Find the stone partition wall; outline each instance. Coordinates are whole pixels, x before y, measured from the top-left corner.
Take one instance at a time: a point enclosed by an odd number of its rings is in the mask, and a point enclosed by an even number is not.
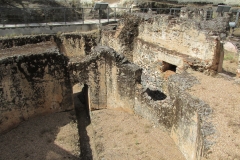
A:
[[[180,73],[188,68],[191,68],[209,74],[213,74],[217,72],[221,72],[222,63],[224,54],[223,53],[223,44],[221,43],[221,39],[226,33],[227,22],[229,17],[220,17],[210,20],[199,20],[199,15],[193,16],[195,12],[191,12],[189,19],[182,17],[176,17],[169,15],[160,15],[142,14],[130,15],[121,20],[116,28],[113,27],[112,30],[107,29],[103,29],[101,39],[101,44],[111,47],[121,54],[125,55],[128,59],[130,61],[140,66],[143,70],[142,81],[145,88],[148,88],[162,90],[159,84],[161,78],[158,73],[163,72],[162,68],[166,68],[163,64],[170,64],[176,66],[176,72]]]
[[[134,112],[153,122],[158,126],[165,128],[169,133],[186,158],[190,160],[199,159],[207,154],[207,151],[211,145],[211,142],[207,141],[207,137],[214,132],[211,124],[207,123],[208,116],[211,112],[210,107],[202,101],[193,97],[187,93],[187,89],[198,82],[192,77],[184,73],[187,68],[191,68],[203,72],[211,74],[217,72],[221,66],[223,55],[223,48],[221,42],[222,35],[226,33],[226,17],[224,17],[202,22],[194,19],[187,19],[165,15],[143,15],[139,14],[136,16],[131,15],[120,21],[116,29],[109,32],[109,30],[102,30],[102,36],[101,43],[109,46],[117,50],[124,55],[128,54],[126,58],[139,66],[143,69],[141,77],[141,85],[136,85],[135,92]],[[166,81],[162,72],[166,70],[166,64],[176,66],[176,72],[179,73],[171,77]],[[154,98],[147,94],[146,90],[161,92],[169,95],[164,99],[154,100]],[[120,48],[129,46],[133,47],[126,53]],[[128,29],[128,26],[135,26],[135,30]],[[221,24],[219,20],[224,20]],[[215,23],[215,28],[212,27]]]
[[[199,22],[192,19],[184,19],[182,20],[178,18],[172,17],[168,15],[161,15],[145,21],[139,25],[139,34],[137,38],[142,40],[142,44],[138,47],[134,47],[133,56],[133,61],[135,62],[142,58],[138,56],[138,55],[142,48],[138,48],[144,44],[151,47],[150,52],[154,52],[155,56],[160,57],[155,59],[155,61],[160,60],[170,63],[177,66],[179,71],[184,70],[188,66],[195,68],[201,71],[218,71],[218,66],[220,57],[222,48],[220,42],[220,34],[222,30],[226,29],[226,22],[222,23],[221,28],[224,28],[218,32],[220,33],[212,33],[210,28],[217,32],[212,28],[205,24],[205,28],[200,26],[203,22]],[[180,59],[182,59],[181,62],[176,61],[168,56],[177,57]],[[165,52],[163,52],[157,48],[166,48]],[[209,24],[215,24],[213,20]],[[148,52],[144,52],[144,54],[148,54]]]
[[[133,52],[132,52],[134,48],[134,39],[138,36],[139,32],[138,31],[138,27],[140,23],[141,19],[139,18],[133,17],[129,15],[125,17],[120,20],[116,29],[116,31],[114,26],[114,30],[110,30],[113,28],[103,28],[101,36],[101,42],[100,40],[101,45],[109,46],[110,47],[120,54],[124,55],[129,61],[133,62]]]
[[[59,49],[61,53],[68,57],[84,56],[89,54],[91,53],[91,49],[99,43],[100,37],[100,30],[96,29],[88,32],[75,32],[67,33],[51,34],[37,35],[19,36],[11,38],[0,38],[0,49],[3,49],[26,45],[33,44],[50,41],[56,44]]]
[[[17,46],[17,52],[28,42],[38,44],[32,45],[39,48],[39,43],[48,42],[55,47],[54,51],[50,46],[45,52],[32,54],[36,51],[33,47],[29,54],[1,55],[0,62],[0,112],[0,133],[14,127],[22,121],[34,116],[48,113],[73,109],[72,87],[75,83],[88,85],[88,92],[89,106],[92,110],[105,108],[118,109],[137,114],[152,121],[155,125],[164,128],[171,135],[175,142],[186,158],[190,160],[199,159],[206,155],[211,143],[206,138],[215,131],[207,121],[212,109],[202,101],[191,96],[186,91],[198,81],[183,71],[189,67],[205,72],[216,71],[220,63],[219,58],[222,51],[219,32],[215,33],[199,28],[198,23],[179,19],[165,15],[159,15],[152,18],[131,16],[124,19],[115,30],[102,31],[101,43],[113,47],[99,46],[95,47],[99,39],[97,30],[87,34],[74,33],[68,34],[36,36],[32,42],[26,38],[17,38],[9,40],[1,40],[0,47],[5,49]],[[178,73],[166,79],[161,74],[169,65],[175,66]]]
[[[53,51],[51,52],[33,54],[12,56],[4,58],[0,58],[0,127],[0,133],[7,131],[12,128],[17,126],[21,122],[27,120],[32,117],[39,115],[44,115],[44,114],[73,109],[72,90],[71,83],[67,67],[68,59],[61,54],[57,51]]]
[[[72,82],[74,84],[78,83],[81,84],[87,84],[89,87],[89,95],[90,109],[95,110],[95,109],[110,108],[115,109],[113,108],[121,109],[130,113],[134,112],[135,85],[141,82],[141,69],[137,66],[131,63],[123,56],[119,54],[112,49],[105,46],[98,46],[93,50],[92,54],[82,59],[70,59],[69,68],[71,72]]]
[[[214,133],[214,129],[212,125],[208,121],[209,116],[212,112],[212,111],[208,104],[190,95],[187,91],[191,87],[198,82],[195,78],[190,75],[186,73],[178,74],[169,77],[167,84],[169,96],[164,97],[164,94],[158,91],[159,97],[157,100],[152,96],[146,92],[142,92],[143,89],[141,85],[137,85],[135,89],[135,93],[136,93],[134,109],[135,113],[153,122],[157,126],[167,131],[173,139],[187,160],[193,160],[197,159],[199,160],[203,157],[207,155],[208,151],[212,144],[213,143],[208,140],[208,136]]]
[[[88,32],[82,33],[75,32],[71,33],[63,33],[58,35],[55,39],[56,42],[58,43],[62,53],[69,57],[84,56],[90,54],[93,47],[97,45],[100,39],[100,30],[96,29]]]
[[[11,47],[22,46],[28,44],[28,45],[30,44],[34,44],[43,42],[50,41],[54,39],[54,36],[50,34],[45,34],[47,35],[39,35],[23,36],[14,37],[10,38],[6,37],[0,38],[0,49],[13,48]]]
[[[214,133],[215,131],[211,123],[209,123],[209,116],[212,112],[212,110],[208,104],[197,98],[187,93],[187,90],[191,88],[194,84],[198,83],[195,77],[188,74],[182,74],[178,75],[170,76],[168,84],[169,95],[174,107],[174,112],[173,125],[171,129],[171,136],[181,151],[187,159],[201,159],[209,153],[207,152],[213,143],[213,142],[209,141],[208,136]]]

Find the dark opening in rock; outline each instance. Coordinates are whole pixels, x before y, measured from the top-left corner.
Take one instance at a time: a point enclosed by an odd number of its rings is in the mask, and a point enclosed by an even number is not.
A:
[[[165,94],[158,90],[150,90],[148,87],[145,92],[149,95],[147,96],[149,96],[155,101],[160,100],[164,100],[167,96]]]
[[[164,72],[168,70],[170,70],[176,72],[177,65],[176,67],[175,65],[165,62],[164,60],[163,62],[162,71]]]

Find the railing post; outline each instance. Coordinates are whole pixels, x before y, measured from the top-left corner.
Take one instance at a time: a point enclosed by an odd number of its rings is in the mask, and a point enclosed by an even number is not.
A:
[[[109,6],[107,9],[107,14],[108,24],[109,22]]]
[[[82,8],[82,19],[84,25],[84,8]]]
[[[115,6],[114,13],[114,21],[116,21],[116,8]]]
[[[99,25],[101,22],[101,9],[99,9]]]
[[[44,7],[44,11],[45,21],[44,19],[45,22],[45,26],[47,26],[46,13],[46,9]]]
[[[64,22],[66,26],[66,8],[64,8]]]
[[[23,12],[24,16],[23,14],[24,19],[24,23],[28,25],[29,25],[27,19],[27,9],[24,11],[22,8]],[[15,26],[16,28],[16,23]]]

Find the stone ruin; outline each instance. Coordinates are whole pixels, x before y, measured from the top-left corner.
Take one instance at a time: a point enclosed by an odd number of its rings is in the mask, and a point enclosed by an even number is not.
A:
[[[0,133],[4,133],[15,127],[21,122],[40,115],[73,109],[72,85],[77,84],[88,85],[89,105],[91,110],[107,108],[119,108],[132,114],[137,114],[151,121],[157,126],[165,128],[183,154],[186,159],[200,159],[205,156],[212,143],[207,138],[213,131],[212,125],[207,122],[208,117],[212,111],[208,104],[190,95],[186,90],[199,82],[185,71],[190,68],[211,75],[221,71],[223,58],[223,46],[221,41],[226,35],[226,28],[228,24],[228,17],[219,17],[208,20],[198,12],[192,12],[185,10],[179,18],[169,15],[155,15],[141,14],[129,15],[120,20],[117,25],[106,26],[87,33],[66,33],[59,35],[48,35],[28,36],[6,39],[1,39],[0,45],[1,49],[0,66]],[[164,75],[171,70],[171,76]]]

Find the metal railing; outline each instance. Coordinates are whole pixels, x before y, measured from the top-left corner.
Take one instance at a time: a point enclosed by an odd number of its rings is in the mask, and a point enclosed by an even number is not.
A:
[[[127,12],[129,12],[129,8],[108,8],[105,10],[95,10],[92,8],[70,8],[62,7],[40,8],[6,8],[0,7],[0,23],[2,28],[6,27],[6,25],[18,26],[22,24],[22,26],[25,25],[25,26],[34,24],[43,26],[44,25],[57,24],[61,25],[72,24],[76,23],[79,24],[84,24],[85,22],[89,22],[92,20],[98,20],[100,24],[102,19],[108,22],[111,20],[111,21],[115,21],[120,17]]]
[[[141,13],[164,14],[168,14],[176,16],[180,16],[181,8],[124,8],[118,7],[108,8],[105,10],[95,10],[92,8],[74,8],[60,7],[38,8],[6,8],[0,7],[0,28],[4,28],[8,27],[7,25],[15,26],[16,27],[32,26],[61,25],[67,25],[78,24],[91,23],[91,20],[95,20],[94,23],[99,23],[103,22],[115,21],[124,15],[130,13]],[[209,10],[207,13],[206,20],[211,20],[212,18],[213,10]]]

